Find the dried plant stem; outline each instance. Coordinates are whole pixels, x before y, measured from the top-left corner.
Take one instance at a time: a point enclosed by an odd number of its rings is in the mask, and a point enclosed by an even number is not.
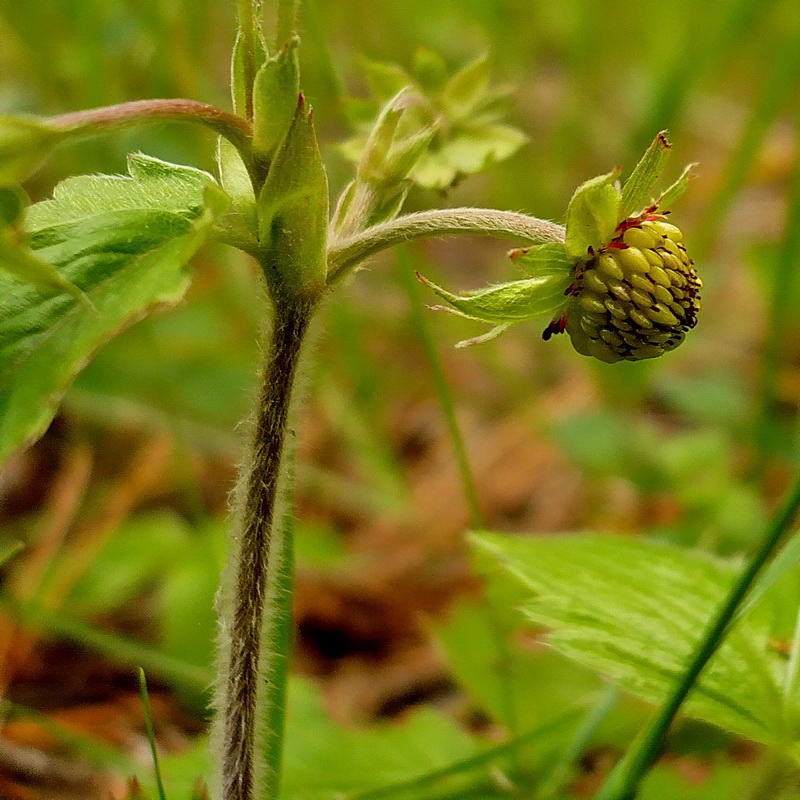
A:
[[[266,736],[274,741],[282,732],[258,730],[260,720],[273,718],[268,709],[262,707],[264,661],[271,660],[262,654],[265,604],[274,593],[270,584],[275,574],[268,555],[283,550],[275,540],[285,529],[275,508],[280,495],[287,426],[302,345],[312,314],[312,305],[304,302],[275,302],[275,316],[254,426],[251,455],[242,472],[240,528],[233,540],[233,549],[222,594],[222,636],[218,734],[221,751],[221,797],[225,800],[248,800],[272,798],[274,794],[255,795],[256,781],[262,771],[256,760],[257,741]]]
[[[368,257],[398,244],[418,238],[462,234],[476,234],[524,241],[529,243],[544,242],[563,242],[565,233],[562,225],[516,212],[476,208],[455,208],[451,209],[437,209],[405,215],[373,227],[334,243],[329,251],[328,268],[328,283],[333,283],[345,275],[349,270]]]

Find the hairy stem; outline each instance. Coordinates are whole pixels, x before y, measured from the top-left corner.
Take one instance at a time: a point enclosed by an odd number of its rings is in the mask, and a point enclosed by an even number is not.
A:
[[[278,51],[292,38],[296,28],[296,24],[298,0],[278,0],[277,23],[275,41],[275,50]]]
[[[784,506],[773,520],[756,552],[732,587],[728,595],[697,646],[686,669],[665,703],[648,727],[613,771],[596,796],[594,800],[633,800],[637,795],[640,782],[657,756],[663,740],[674,718],[705,667],[722,643],[737,612],[763,567],[775,552],[792,523],[800,506],[800,475],[789,492]]]
[[[211,129],[228,140],[237,148],[246,164],[252,164],[251,142],[252,132],[250,123],[242,117],[206,103],[180,98],[135,101],[60,115],[50,118],[48,122],[70,136],[81,137],[98,135],[106,132],[148,122],[179,121],[199,123]]]
[[[237,0],[237,6],[240,38],[242,48],[245,95],[245,113],[248,120],[253,120],[253,84],[256,72],[256,9],[254,0]]]
[[[258,717],[269,719],[271,715],[260,708],[263,662],[271,659],[262,657],[263,616],[266,603],[274,594],[271,583],[276,575],[268,556],[277,547],[272,540],[280,525],[276,512],[276,502],[280,494],[287,424],[302,344],[312,315],[312,306],[306,302],[277,302],[269,351],[263,375],[255,422],[250,459],[243,471],[241,491],[243,495],[240,529],[234,539],[228,577],[230,585],[223,587],[223,666],[220,688],[220,713],[222,799],[227,800],[254,800],[257,772],[256,756]],[[264,731],[271,739],[281,732]]]
[[[406,215],[370,228],[334,243],[329,252],[328,266],[329,284],[337,281],[361,261],[376,253],[406,241],[423,237],[433,237],[456,234],[476,234],[524,241],[529,243],[542,242],[564,242],[564,229],[561,225],[516,212],[474,208],[455,208],[451,209],[436,209]]]

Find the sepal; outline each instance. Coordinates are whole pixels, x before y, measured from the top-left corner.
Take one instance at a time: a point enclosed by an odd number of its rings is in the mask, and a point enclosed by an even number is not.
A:
[[[52,149],[66,137],[66,133],[36,118],[18,115],[0,115],[0,186],[6,186],[20,183],[36,170]]]
[[[277,55],[265,61],[256,74],[253,91],[254,117],[253,149],[257,158],[269,160],[279,145],[290,125],[295,111],[300,83],[298,56],[298,40],[295,36]]]
[[[471,319],[494,323],[511,323],[553,313],[565,303],[564,292],[570,281],[569,276],[555,275],[548,275],[500,284],[464,295],[454,295],[418,273],[418,278],[447,302],[460,315]]]
[[[652,204],[655,198],[654,189],[661,177],[670,155],[671,147],[666,130],[658,133],[624,184],[622,190],[620,210],[620,218],[624,219],[641,211]]]
[[[598,251],[610,240],[620,219],[620,194],[617,183],[620,172],[619,167],[609,173],[590,179],[577,188],[568,205],[566,224],[566,252],[575,259],[584,257],[590,248]]]
[[[657,201],[657,206],[661,209],[670,210],[674,204],[685,192],[696,168],[699,165],[695,162],[687,165],[677,180],[660,195]]]
[[[274,157],[258,201],[259,234],[262,263],[271,290],[275,293],[316,298],[325,286],[328,215],[328,190],[327,177],[318,146],[311,113],[300,94],[290,127]]]

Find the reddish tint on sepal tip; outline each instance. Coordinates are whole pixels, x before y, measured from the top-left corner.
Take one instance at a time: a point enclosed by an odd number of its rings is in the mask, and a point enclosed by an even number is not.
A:
[[[567,309],[549,324],[542,335],[546,341],[554,334],[566,331],[577,352],[611,363],[622,360],[635,361],[659,356],[678,347],[688,331],[696,325],[702,284],[683,243],[683,233],[667,221],[665,215],[651,205],[641,214],[626,219],[618,224],[613,238],[596,253],[590,247],[586,257],[577,263],[573,281],[565,293],[569,298]]]

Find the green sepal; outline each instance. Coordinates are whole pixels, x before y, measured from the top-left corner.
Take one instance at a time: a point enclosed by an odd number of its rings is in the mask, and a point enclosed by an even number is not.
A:
[[[684,168],[678,179],[659,196],[657,203],[660,210],[670,210],[675,202],[684,194],[692,177],[692,174],[698,163],[691,163]]]
[[[382,181],[385,177],[384,169],[397,132],[399,122],[410,102],[410,87],[404,87],[387,102],[381,110],[367,138],[365,146],[358,163],[357,172],[358,178],[364,180]]]
[[[575,264],[575,259],[568,255],[564,243],[545,243],[529,247],[511,250],[509,256],[525,273],[532,277],[537,277],[547,275],[561,275],[566,277],[571,275]]]
[[[35,255],[28,245],[23,229],[25,208],[27,204],[27,198],[23,191],[16,187],[0,187],[0,268],[13,275],[20,280],[46,292],[66,292],[91,308],[91,304],[79,288],[61,275],[55,267]]]
[[[564,293],[570,282],[569,276],[557,275],[545,275],[501,284],[464,295],[455,295],[438,286],[423,276],[418,274],[419,279],[446,301],[462,316],[472,319],[494,323],[515,322],[554,312],[565,303]]]
[[[442,91],[442,105],[448,115],[454,119],[462,119],[472,114],[480,103],[486,98],[489,89],[490,73],[488,54],[483,54],[459,69],[446,83]]]
[[[440,54],[423,46],[419,46],[415,52],[413,59],[413,75],[420,85],[427,90],[437,90],[443,85],[447,77],[447,64]]]
[[[598,250],[610,240],[620,219],[620,193],[616,182],[620,172],[618,167],[612,172],[590,179],[577,188],[571,199],[567,211],[565,244],[567,253],[574,258],[584,257],[590,247]]]
[[[490,342],[497,338],[510,328],[513,323],[508,322],[499,324],[483,334],[460,341],[456,343],[455,347],[461,349]]]
[[[257,226],[256,207],[256,200],[250,175],[237,149],[223,137],[219,137],[217,144],[216,159],[221,187],[229,197],[231,202],[230,212],[224,220],[224,224],[243,239],[251,238],[255,239]]]
[[[295,297],[316,298],[325,285],[328,214],[328,191],[327,176],[318,146],[311,112],[300,95],[290,127],[274,157],[258,201],[259,233],[263,266],[268,283],[273,293]]]
[[[232,102],[235,113],[245,117],[249,116],[247,112],[247,96],[249,91],[247,69],[247,54],[242,34],[239,30],[234,43],[231,60],[231,86]],[[253,75],[256,74],[268,57],[268,49],[261,30],[260,26],[256,26],[254,38],[255,48],[253,70]]]
[[[400,141],[396,142],[390,151],[384,167],[384,172],[388,181],[395,181],[406,179],[422,156],[428,149],[437,131],[437,126],[434,124]]]
[[[298,55],[298,38],[294,37],[277,55],[265,61],[256,74],[253,91],[254,118],[253,149],[257,157],[266,160],[270,158],[279,145],[291,123],[297,103],[300,83]]]
[[[18,115],[0,115],[0,186],[19,184],[36,170],[52,149],[66,137],[65,133],[34,117]]]
[[[400,66],[393,64],[375,61],[363,57],[360,61],[362,71],[365,76],[371,92],[378,101],[385,103],[409,85],[413,85],[414,81],[408,73]]]
[[[651,204],[655,198],[654,189],[661,177],[671,152],[671,144],[665,130],[658,133],[622,187],[620,210],[620,220],[639,212]]]

